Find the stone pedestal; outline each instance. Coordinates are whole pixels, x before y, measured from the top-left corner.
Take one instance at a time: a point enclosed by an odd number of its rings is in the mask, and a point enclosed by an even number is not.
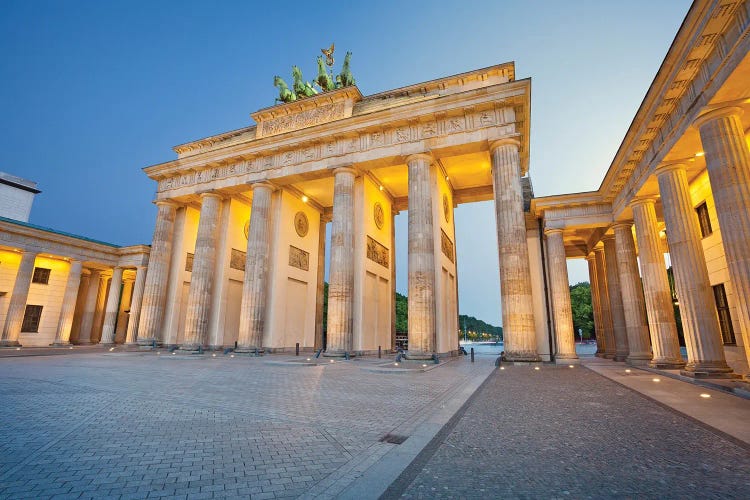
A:
[[[70,267],[62,303],[55,340],[51,346],[61,346],[68,345],[70,337],[76,305],[81,278],[82,268],[82,261],[74,260],[70,263]]]
[[[138,327],[140,316],[143,295],[145,286],[146,276],[146,267],[136,267],[136,277],[133,289],[133,294],[131,300],[130,307],[129,320],[126,335],[125,343],[129,345],[135,344],[137,340]]]
[[[157,341],[164,316],[167,283],[170,264],[176,207],[173,203],[161,201],[156,203],[158,210],[156,223],[143,295],[141,311],[138,328],[138,345],[148,346]]]
[[[432,206],[432,193],[433,189],[431,171],[433,158],[425,153],[407,157],[409,190],[408,201],[408,340],[408,359],[430,359],[435,352],[436,344],[434,230]]]
[[[614,226],[617,255],[624,313],[625,317],[629,354],[626,360],[629,364],[637,366],[645,366],[652,358],[648,328],[645,310],[645,304],[632,232],[632,223],[621,223]]]
[[[519,143],[513,139],[504,139],[492,143],[490,147],[498,240],[500,279],[505,352],[505,359],[509,361],[540,361],[536,346],[536,340],[531,279],[524,213],[519,152]]]
[[[0,347],[16,347],[21,345],[18,340],[21,330],[30,286],[35,264],[37,252],[23,252],[10,299],[5,322],[0,340]]]
[[[592,302],[592,306],[594,319],[597,349],[595,355],[598,357],[603,357],[605,353],[605,346],[604,331],[602,323],[600,297],[596,265],[596,256],[592,253],[585,258],[588,264]]]
[[[327,344],[324,356],[340,357],[353,352],[353,333],[354,243],[354,183],[356,174],[354,169],[345,167],[334,170],[334,200],[332,226],[328,305]]]
[[[104,320],[101,339],[100,343],[106,345],[114,344],[115,338],[115,330],[119,308],[119,302],[122,283],[123,267],[115,267],[113,273],[110,283],[108,296],[106,304]]]
[[[604,345],[605,351],[603,357],[609,359],[614,359],[616,354],[613,320],[609,295],[607,277],[607,270],[603,246],[594,248],[594,252],[596,264],[596,273],[597,277],[600,308],[602,320],[602,327],[604,335]]]
[[[731,283],[735,293],[735,300],[743,329],[746,358],[750,360],[750,153],[740,118],[742,108],[730,107],[712,111],[700,117],[696,123],[699,129],[705,155],[706,164],[721,232]]]
[[[246,253],[246,261],[240,318],[240,326],[237,351],[263,353],[263,337],[265,326],[266,305],[269,286],[269,253],[271,210],[271,198],[273,187],[267,183],[252,184],[253,196],[250,223]]]
[[[658,229],[654,199],[640,199],[631,204],[636,230],[643,287],[652,346],[653,356],[649,366],[657,368],[681,368],[686,364],[681,356],[671,294]]]
[[[575,334],[573,325],[569,281],[567,269],[567,262],[562,229],[547,229],[545,232],[547,244],[547,256],[549,267],[550,284],[557,351],[555,358],[557,362],[568,364],[578,360],[575,348]]]
[[[615,239],[611,234],[603,238],[607,278],[607,289],[609,297],[614,336],[615,352],[614,361],[626,361],[629,353],[627,333],[624,310],[622,300],[622,295]]]
[[[209,317],[216,256],[215,254],[221,208],[222,197],[216,193],[202,193],[201,198],[201,208],[190,284],[186,309],[185,330],[184,340],[179,350],[188,351],[197,351],[205,344]]]
[[[680,164],[670,164],[661,167],[656,171],[662,202],[675,283],[680,309],[688,356],[688,361],[683,372],[687,375],[696,375],[719,377],[731,376],[732,370],[726,363],[713,295],[706,267],[697,218],[690,196],[687,177],[684,166]]]

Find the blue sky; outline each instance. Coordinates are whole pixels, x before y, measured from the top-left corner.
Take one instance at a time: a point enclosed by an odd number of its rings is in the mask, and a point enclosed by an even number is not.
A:
[[[354,2],[350,5],[328,2],[55,1],[5,1],[0,19],[0,108],[0,170],[36,181],[43,192],[35,201],[30,222],[119,244],[150,243],[155,218],[154,185],[140,168],[174,158],[173,145],[251,124],[249,113],[274,103],[273,74],[287,75],[294,63],[312,73],[319,49],[335,41],[339,58],[347,49],[353,52],[352,69],[363,95],[514,60],[517,78],[532,77],[531,176],[537,196],[597,189],[690,4],[689,0],[573,1]],[[498,264],[492,205],[484,203],[460,206],[456,211],[460,312],[500,324]],[[397,217],[397,288],[406,290],[406,213]],[[569,262],[571,283],[588,279],[585,261]]]

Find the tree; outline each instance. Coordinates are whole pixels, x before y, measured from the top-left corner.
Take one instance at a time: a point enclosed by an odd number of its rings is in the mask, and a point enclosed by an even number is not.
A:
[[[569,287],[570,289],[573,324],[576,337],[577,337],[579,328],[582,332],[583,338],[588,339],[594,336],[594,328],[593,311],[590,284],[587,282],[582,282]]]

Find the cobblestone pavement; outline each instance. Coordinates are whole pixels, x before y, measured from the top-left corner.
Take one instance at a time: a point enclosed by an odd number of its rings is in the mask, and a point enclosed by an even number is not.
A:
[[[529,366],[509,366],[492,374],[465,406],[388,489],[383,497],[429,498],[750,498],[750,451],[747,447],[586,369],[544,365],[537,372]]]
[[[324,495],[326,481],[346,487],[342,477],[396,445],[379,441],[385,434],[410,422],[416,422],[469,380],[486,375],[490,368],[463,360],[450,361],[426,372],[374,373],[378,360],[366,359],[309,366],[283,362],[292,358],[275,356],[260,358],[210,356],[200,359],[162,354],[113,352],[44,357],[8,358],[0,360],[0,498],[134,498],[157,497],[190,498],[233,497],[272,498],[295,497],[316,488]]]

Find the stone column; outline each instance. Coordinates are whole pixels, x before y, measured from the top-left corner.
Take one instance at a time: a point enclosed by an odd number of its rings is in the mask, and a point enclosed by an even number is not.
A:
[[[572,311],[566,255],[562,229],[547,229],[544,231],[547,241],[547,255],[549,270],[550,283],[557,350],[555,357],[556,362],[567,364],[579,361],[575,349],[575,336],[572,317]]]
[[[435,283],[434,226],[432,207],[432,193],[433,189],[431,171],[433,158],[426,154],[418,154],[407,157],[408,174],[408,357],[412,359],[428,359],[432,357],[436,348]]]
[[[354,241],[353,235],[354,231],[354,184],[356,172],[353,168],[343,167],[334,170],[334,201],[333,210],[328,304],[326,356],[342,356],[347,352],[351,353],[353,346],[353,333]]]
[[[638,265],[631,223],[619,223],[614,225],[615,238],[618,266],[626,328],[627,342],[629,352],[626,361],[630,364],[636,366],[645,366],[652,358],[642,285],[638,269]]]
[[[55,340],[51,345],[54,346],[61,346],[68,345],[70,337],[76,305],[81,278],[82,268],[82,262],[78,260],[72,260],[71,262],[62,304],[58,324]]]
[[[146,279],[146,268],[139,265],[136,269],[136,277],[133,289],[133,294],[131,300],[128,326],[127,330],[125,343],[128,345],[136,344],[138,331],[138,327],[142,302]]]
[[[98,283],[98,289],[96,303],[93,318],[93,324],[90,337],[91,343],[99,343],[101,340],[101,336],[105,315],[105,308],[108,292],[108,284],[111,278],[107,275],[102,275]]]
[[[104,322],[102,330],[102,334],[100,343],[105,345],[114,344],[115,330],[119,308],[120,293],[122,285],[123,268],[118,266],[114,268],[112,277],[110,281],[109,291],[104,316]]]
[[[615,238],[613,235],[608,235],[603,238],[607,278],[607,286],[614,333],[615,355],[613,359],[616,361],[626,361],[629,353],[628,341],[625,314],[623,306],[621,285]]]
[[[316,290],[316,320],[315,333],[314,350],[317,351],[324,348],[323,335],[323,309],[324,303],[325,271],[326,227],[327,221],[321,216],[319,227],[318,260]]]
[[[86,345],[91,344],[91,337],[94,326],[94,320],[99,292],[101,276],[100,270],[91,270],[87,289],[85,299],[77,344],[82,345]]]
[[[36,252],[23,251],[22,255],[9,303],[5,322],[0,343],[0,347],[16,347],[22,345],[17,341],[21,330],[29,291],[35,265]]]
[[[541,361],[536,349],[536,336],[533,312],[533,300],[527,240],[523,204],[523,194],[520,181],[521,177],[519,154],[519,143],[513,139],[503,139],[490,144],[498,242],[502,311],[505,346],[505,358],[509,361]]]
[[[635,224],[641,272],[653,354],[653,358],[649,365],[656,368],[682,368],[685,364],[681,356],[672,300],[659,234],[654,199],[640,199],[631,203]]]
[[[201,206],[191,278],[186,308],[185,331],[184,340],[179,349],[185,351],[198,351],[206,341],[216,258],[215,252],[218,233],[222,199],[221,195],[211,192],[201,194]]]
[[[601,312],[600,297],[598,286],[596,263],[596,258],[594,253],[590,253],[586,258],[589,270],[591,296],[597,346],[596,356],[603,357],[605,350],[604,329],[603,329]]]
[[[596,272],[598,284],[599,299],[602,321],[602,328],[604,332],[604,344],[605,352],[603,357],[613,360],[616,354],[616,349],[611,304],[608,287],[607,274],[607,268],[605,254],[603,247],[595,247],[594,252],[596,263]]]
[[[264,182],[251,185],[253,192],[251,215],[246,252],[246,263],[243,288],[238,345],[237,352],[263,352],[263,345],[267,303],[269,287],[269,247],[270,243],[272,199],[273,185]]]
[[[168,274],[171,255],[176,207],[172,202],[161,201],[157,203],[158,210],[145,285],[144,289],[138,329],[138,344],[143,345],[149,345],[158,340],[164,314]]]
[[[750,154],[740,118],[743,109],[736,107],[731,107],[711,111],[701,116],[697,121],[705,154],[706,164],[720,227],[722,240],[728,266],[730,280],[735,293],[735,299],[743,327],[746,358],[750,360]]]
[[[69,339],[69,343],[76,344],[78,343],[81,330],[81,326],[84,313],[86,300],[90,279],[90,271],[84,269],[81,273],[81,280],[78,289],[78,296],[76,302],[76,306],[71,329],[71,333]]]
[[[720,377],[732,376],[732,370],[726,363],[716,308],[705,262],[697,216],[692,204],[685,167],[680,164],[668,164],[657,169],[656,173],[660,191],[675,282],[688,356],[688,361],[682,373],[693,376],[703,376]]]

